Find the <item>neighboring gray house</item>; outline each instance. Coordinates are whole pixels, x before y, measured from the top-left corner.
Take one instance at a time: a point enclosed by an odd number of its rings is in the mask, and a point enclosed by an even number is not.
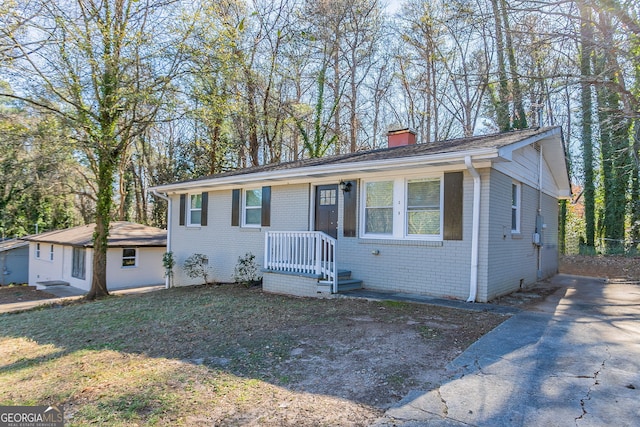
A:
[[[571,196],[561,129],[553,127],[458,139],[429,144],[415,144],[415,134],[407,130],[389,133],[389,148],[242,169],[188,181],[153,187],[154,194],[169,200],[168,250],[174,253],[177,263],[175,285],[195,284],[179,268],[187,257],[197,252],[207,255],[214,281],[230,281],[239,256],[251,251],[265,271],[263,285],[265,291],[305,296],[362,286],[374,290],[412,293],[484,302],[555,274],[558,268],[558,200]]]
[[[17,239],[10,239],[8,240],[0,241],[0,286],[5,286],[11,284],[24,284],[28,282],[28,275],[29,259],[28,254],[29,250],[27,242]]]

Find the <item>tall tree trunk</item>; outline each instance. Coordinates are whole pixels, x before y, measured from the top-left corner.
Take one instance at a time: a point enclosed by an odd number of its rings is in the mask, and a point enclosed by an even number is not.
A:
[[[427,97],[426,114],[426,118],[427,122],[426,127],[426,139],[422,142],[427,143],[440,140],[438,105],[438,73],[436,63],[437,59],[436,53],[436,47],[431,33],[428,39],[429,50],[432,54],[427,62],[427,77],[429,93]]]
[[[249,153],[251,164],[251,166],[256,166],[260,164],[259,157],[259,149],[260,151],[258,136],[258,113],[256,105],[256,99],[257,89],[255,79],[248,65],[244,64],[244,73],[246,81],[247,89],[248,124],[249,132]]]
[[[567,200],[560,200],[559,221],[559,237],[558,235],[559,250],[560,254],[566,254],[566,230],[567,208]]]
[[[297,126],[294,125],[292,129],[293,136],[292,137],[292,146],[293,156],[292,160],[296,161],[299,160],[300,152],[300,131]],[[302,86],[301,82],[302,78],[301,73],[296,73],[295,88],[296,93],[295,102],[296,105],[301,103],[302,95]]]
[[[585,239],[588,252],[593,252],[595,244],[595,184],[592,121],[592,113],[593,109],[592,100],[591,85],[588,81],[591,76],[591,64],[593,53],[593,31],[591,10],[586,6],[580,5],[581,25],[580,31],[581,43],[580,67],[581,73],[581,105],[582,117],[581,126],[584,169],[584,196],[585,218]]]
[[[355,79],[355,75],[351,79],[351,85],[350,120],[350,145],[349,143],[350,152],[354,153],[357,149],[358,122],[357,109],[357,85]],[[355,67],[352,67],[352,73],[356,73]]]
[[[341,96],[341,88],[340,63],[340,38],[338,33],[336,37],[333,54],[334,81],[333,82],[333,92],[335,107],[335,113],[333,117],[334,121],[334,135],[336,135],[335,144],[335,154],[340,154],[343,140],[340,120],[341,118],[341,104],[340,100]]]
[[[628,184],[629,132],[629,121],[620,115],[620,95],[608,85],[604,84],[599,86],[597,90],[598,110],[602,163],[602,173],[604,196],[604,209],[603,228],[607,253],[617,253],[624,249],[625,228],[626,198]],[[599,45],[603,49],[597,53],[596,66],[596,74],[608,83],[619,84],[619,68],[609,49],[613,44],[611,19],[606,12],[599,12],[599,27],[602,32],[603,38]]]
[[[220,152],[220,146],[222,131],[222,124],[223,120],[220,115],[216,115],[210,127],[208,125],[210,142],[209,151],[209,155],[210,159],[209,164],[209,173],[214,174],[222,172],[222,169],[219,160]]]
[[[113,186],[114,176],[120,153],[102,150],[97,170],[98,188],[96,212],[96,226],[93,238],[93,271],[91,288],[85,299],[91,300],[108,295],[107,282],[107,261],[108,239],[111,216],[111,209],[114,191]]]
[[[633,147],[633,160],[631,166],[631,193],[630,216],[631,228],[630,233],[630,237],[633,242],[633,247],[637,249],[640,244],[640,120],[636,120],[634,124]]]
[[[507,131],[511,129],[509,110],[509,92],[504,53],[505,50],[503,38],[501,16],[500,9],[498,5],[498,0],[491,0],[494,15],[495,25],[496,46],[498,65],[498,77],[499,81],[498,98],[497,103],[495,103],[496,117],[497,123],[500,131]]]
[[[631,156],[631,196],[629,209],[630,211],[630,238],[633,242],[632,246],[636,251],[640,246],[640,119],[635,119],[633,125]],[[635,97],[640,96],[640,62],[636,60],[634,73],[635,81],[633,92]],[[632,47],[634,51],[640,52],[640,32],[634,34],[632,41]]]
[[[527,124],[526,113],[524,109],[522,92],[519,80],[515,53],[513,47],[512,36],[509,24],[506,0],[501,0],[501,7],[505,37],[506,47],[509,62],[512,85],[513,101],[514,105],[513,124],[513,129],[523,129],[527,128]]]

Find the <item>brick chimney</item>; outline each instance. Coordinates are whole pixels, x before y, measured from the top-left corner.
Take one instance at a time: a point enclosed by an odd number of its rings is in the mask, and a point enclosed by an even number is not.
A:
[[[408,128],[401,129],[397,129],[389,130],[387,135],[388,137],[388,146],[389,148],[416,144],[416,132]]]

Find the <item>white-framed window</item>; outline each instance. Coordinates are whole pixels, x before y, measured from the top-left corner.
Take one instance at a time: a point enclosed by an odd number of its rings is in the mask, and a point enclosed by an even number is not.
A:
[[[244,190],[243,205],[243,226],[250,227],[261,227],[262,211],[262,188]]]
[[[38,259],[41,257],[41,248],[40,243],[36,243],[35,252],[35,258],[39,258]]]
[[[49,256],[49,260],[52,261],[54,260],[54,246],[52,243],[50,246]]]
[[[136,267],[137,265],[137,250],[134,248],[123,248],[122,253],[122,267],[129,267],[127,268]]]
[[[189,200],[188,207],[187,211],[188,225],[193,226],[197,226],[201,225],[202,217],[202,193],[196,194],[189,194]]]
[[[364,218],[364,234],[375,235],[393,235],[393,220],[394,180],[378,181],[366,182],[364,186],[365,199],[364,206],[365,211]]]
[[[517,182],[512,182],[511,201],[511,233],[520,233],[520,226],[521,194],[521,184]]]
[[[72,277],[77,278],[83,280],[86,278],[86,261],[85,263],[86,255],[86,248],[74,247],[72,250]]]
[[[440,176],[408,178],[404,177],[390,179],[372,180],[363,182],[361,220],[361,234],[363,238],[417,239],[426,240],[442,240],[442,232],[443,180]]]
[[[441,184],[440,179],[424,179],[420,180],[408,180],[407,185],[406,224],[406,234],[409,236],[439,236],[441,233]]]

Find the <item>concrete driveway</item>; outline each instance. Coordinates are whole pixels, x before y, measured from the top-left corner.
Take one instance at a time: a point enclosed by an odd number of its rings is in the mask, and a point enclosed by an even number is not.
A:
[[[433,391],[413,391],[394,407],[389,409],[376,426],[613,426],[640,426],[640,283],[605,283],[603,279],[558,275],[553,280],[561,289],[531,310],[518,313],[475,343],[447,367],[449,380]]]

